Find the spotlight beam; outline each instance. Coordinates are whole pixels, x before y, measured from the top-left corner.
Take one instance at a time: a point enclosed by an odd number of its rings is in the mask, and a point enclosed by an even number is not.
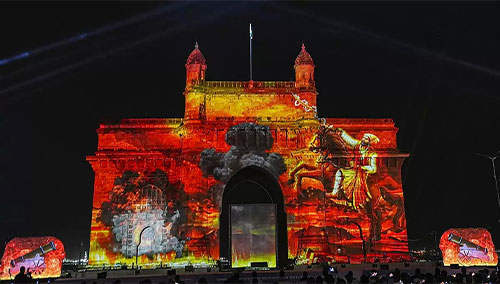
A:
[[[87,39],[123,28],[147,20],[163,15],[163,14],[172,12],[181,7],[187,4],[184,2],[180,2],[175,4],[161,7],[161,8],[152,10],[137,16],[108,25],[95,30],[78,34],[34,49],[30,51],[25,51],[13,56],[1,59],[0,60],[0,66],[5,66],[14,62],[26,59],[33,56],[69,45],[76,43],[85,39]]]
[[[400,40],[365,29],[359,28],[351,24],[313,14],[308,13],[301,10],[290,8],[289,6],[283,7],[277,4],[277,8],[294,14],[313,19],[334,29],[326,29],[327,31],[338,34],[338,30],[343,30],[348,32],[350,36],[356,35],[365,41],[371,42],[379,46],[394,49],[402,53],[412,53],[420,56],[431,57],[437,60],[441,60],[455,65],[480,72],[491,76],[500,77],[500,70],[495,69],[444,54],[444,53],[435,51],[410,44]]]
[[[147,35],[137,40],[113,49],[93,55],[91,55],[75,63],[69,64],[33,78],[10,86],[0,90],[0,96],[4,96],[9,93],[16,91],[20,89],[52,78],[93,62],[99,59],[104,59],[118,53],[138,46],[149,42],[163,38],[175,32],[179,32],[191,28],[193,24],[197,25],[204,24],[212,20],[220,18],[220,17],[233,11],[234,6],[230,9],[220,9],[213,13],[199,18],[195,21],[192,21],[188,23],[182,23],[162,31]],[[9,99],[15,99],[15,97]]]

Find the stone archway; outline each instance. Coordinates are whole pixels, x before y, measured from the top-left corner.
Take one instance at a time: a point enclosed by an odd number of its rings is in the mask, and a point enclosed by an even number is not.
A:
[[[288,255],[287,219],[284,207],[284,199],[282,191],[277,178],[266,169],[254,166],[250,166],[242,169],[233,176],[227,183],[224,190],[222,200],[222,207],[220,217],[220,229],[219,233],[220,245],[220,257],[224,257],[230,260],[232,255],[231,246],[231,220],[230,216],[231,204],[274,204],[276,209],[276,224],[275,228],[276,240],[276,261],[277,267],[284,267],[287,265]]]

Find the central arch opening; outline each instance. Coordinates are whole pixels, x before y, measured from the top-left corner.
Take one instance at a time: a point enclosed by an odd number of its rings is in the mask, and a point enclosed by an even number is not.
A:
[[[286,214],[284,208],[284,197],[277,178],[266,169],[254,166],[250,166],[241,170],[232,177],[225,186],[222,201],[222,208],[220,218],[220,256],[230,260],[233,267],[250,266],[250,262],[267,262],[268,266],[284,267],[287,263],[288,255]]]

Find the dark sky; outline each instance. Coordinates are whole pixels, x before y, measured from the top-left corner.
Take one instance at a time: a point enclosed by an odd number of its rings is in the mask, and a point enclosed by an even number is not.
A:
[[[490,161],[473,154],[477,152],[493,155],[500,149],[500,5],[492,2],[479,4],[446,2],[441,4],[419,3],[341,3],[319,2],[308,4],[280,2],[168,3],[164,2],[134,3],[56,3],[1,3],[0,8],[1,45],[0,60],[0,186],[0,239],[6,241],[15,236],[53,235],[64,242],[69,257],[78,257],[80,241],[88,249],[93,188],[93,172],[85,157],[94,153],[97,147],[96,129],[101,121],[138,117],[183,117],[184,105],[185,61],[197,40],[208,62],[207,80],[248,80],[248,23],[253,22],[254,40],[254,80],[289,80],[294,78],[293,63],[303,41],[316,63],[316,83],[319,91],[318,106],[321,117],[393,118],[399,130],[398,143],[400,151],[412,153],[402,170],[408,233],[410,239],[423,238],[434,230],[440,235],[449,227],[485,227],[491,230],[498,247],[500,243],[499,209]],[[410,242],[410,246],[433,243],[428,238],[420,242]],[[7,60],[25,52],[31,52],[16,60]]]

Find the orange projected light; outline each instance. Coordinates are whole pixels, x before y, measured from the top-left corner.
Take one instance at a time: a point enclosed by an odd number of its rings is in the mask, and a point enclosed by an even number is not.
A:
[[[42,278],[59,277],[61,273],[62,262],[65,256],[64,247],[61,241],[53,237],[25,237],[23,238],[15,238],[7,243],[2,259],[0,275],[0,280],[12,279],[17,275],[22,267],[26,268],[26,272],[30,273],[33,278]]]
[[[138,263],[144,267],[167,263],[171,266],[197,265],[208,266],[223,257],[230,260],[231,243],[226,249],[221,247],[231,240],[224,220],[231,220],[222,209],[229,185],[251,168],[259,168],[263,174],[247,177],[258,183],[267,176],[278,189],[271,194],[250,194],[247,201],[260,197],[255,203],[268,202],[277,206],[276,233],[276,252],[266,253],[265,257],[245,258],[245,263],[269,261],[269,255],[278,255],[278,267],[282,258],[295,258],[299,264],[322,261],[343,262],[362,262],[364,258],[360,228],[366,245],[368,262],[382,256],[393,261],[409,258],[400,168],[407,155],[398,151],[396,143],[397,129],[391,119],[317,119],[313,60],[303,46],[295,62],[296,80],[291,82],[239,82],[205,81],[206,62],[197,45],[186,62],[185,116],[181,119],[125,119],[115,124],[102,124],[98,130],[98,148],[96,154],[87,158],[95,173],[89,264],[99,266],[118,263],[133,265],[137,250]],[[256,251],[244,255],[259,255]]]
[[[490,233],[484,228],[453,228],[444,232],[440,240],[440,248],[442,252],[444,265],[457,264],[464,266],[496,266],[498,262],[498,258]]]

